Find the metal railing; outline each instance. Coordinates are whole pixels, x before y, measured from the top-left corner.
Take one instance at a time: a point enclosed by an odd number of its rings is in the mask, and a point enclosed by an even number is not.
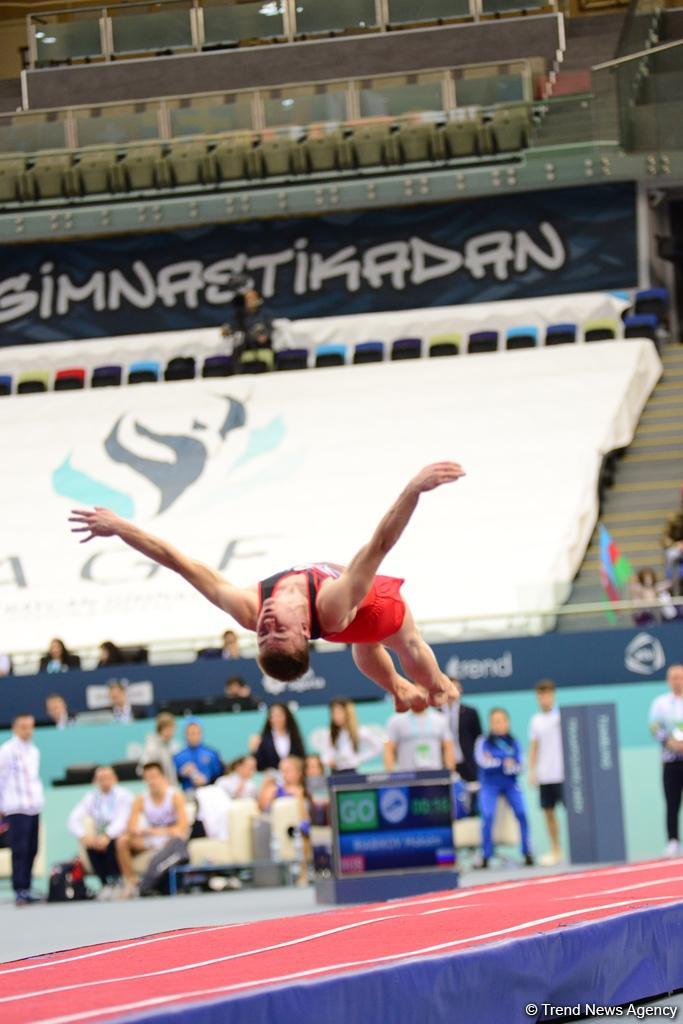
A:
[[[487,15],[547,10],[557,11],[557,0],[421,0],[418,6],[410,0],[346,0],[337,6],[326,0],[248,0],[244,2],[213,3],[208,0],[161,0],[155,3],[106,4],[33,13],[26,15],[30,68],[74,61],[108,60],[145,53],[170,52],[199,52],[205,49],[236,46],[245,43],[294,40],[338,33],[382,32],[409,24],[421,25],[466,19],[476,21]]]
[[[633,614],[640,612],[660,613],[648,600],[625,600],[609,603],[605,601],[577,604],[562,605],[552,608],[512,611],[500,610],[456,618],[421,619],[417,623],[424,637],[431,643],[452,642],[540,635],[553,631],[561,618],[579,622],[586,631],[599,629],[624,628],[633,625]],[[151,640],[138,636],[129,638],[124,644],[128,647],[142,647],[148,651],[150,664],[180,663],[193,660],[199,650],[218,645],[217,634],[207,636],[181,637],[170,640]],[[35,673],[44,650],[25,649],[11,652],[15,675]],[[100,645],[79,646],[73,653],[79,653],[84,671],[96,667]],[[257,654],[254,633],[241,633],[235,630],[245,657],[253,657]],[[339,650],[344,646],[316,640],[316,651],[323,653]],[[673,598],[671,604],[678,609],[679,617],[683,616],[683,598]],[[115,667],[120,675],[125,675],[125,665]]]
[[[532,67],[528,59],[494,63],[470,64],[410,74],[400,73],[369,76],[361,79],[332,79],[308,85],[298,83],[274,88],[212,92],[154,98],[138,103],[109,102],[0,115],[0,152],[23,152],[125,144],[227,134],[231,132],[298,131],[311,124],[333,126],[385,118],[420,117],[427,120],[451,115],[457,110],[503,102],[531,103],[533,92]]]

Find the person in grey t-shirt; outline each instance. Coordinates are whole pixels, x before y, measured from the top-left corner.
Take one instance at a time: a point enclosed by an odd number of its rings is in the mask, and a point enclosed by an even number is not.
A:
[[[393,715],[387,723],[387,740],[384,747],[384,764],[387,771],[401,771],[442,769],[455,770],[455,756],[454,745],[446,716],[432,708],[418,712],[414,711]]]

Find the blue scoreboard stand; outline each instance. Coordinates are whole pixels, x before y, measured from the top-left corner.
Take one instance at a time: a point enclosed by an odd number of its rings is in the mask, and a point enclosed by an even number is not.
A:
[[[316,876],[316,902],[329,904],[372,902],[456,888],[458,884],[453,828],[452,775],[447,771],[416,771],[412,772],[363,775],[348,773],[333,774],[329,779],[331,842],[329,869]]]

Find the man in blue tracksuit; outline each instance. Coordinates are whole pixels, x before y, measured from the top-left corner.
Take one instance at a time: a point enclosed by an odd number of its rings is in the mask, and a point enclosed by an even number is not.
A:
[[[527,865],[533,865],[529,842],[529,834],[524,797],[516,778],[523,767],[523,754],[519,743],[510,733],[510,720],[506,711],[495,707],[489,714],[489,736],[480,735],[475,744],[475,758],[477,763],[480,783],[479,804],[482,823],[483,857],[481,866],[486,868],[493,853],[492,833],[497,801],[500,795],[507,800],[520,825],[522,851]]]

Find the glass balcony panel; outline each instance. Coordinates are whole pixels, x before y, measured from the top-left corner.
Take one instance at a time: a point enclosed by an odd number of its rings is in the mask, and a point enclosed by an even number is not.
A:
[[[483,14],[495,14],[525,10],[531,10],[541,8],[550,5],[550,0],[483,0]]]
[[[456,101],[458,106],[487,106],[504,103],[523,101],[525,97],[523,76],[518,74],[492,74],[484,76],[458,78],[455,83],[456,93]]]
[[[256,0],[256,2],[221,4],[203,4],[203,12],[205,45],[236,45],[245,40],[261,39],[266,40],[285,37],[284,20],[283,16],[284,6],[283,0]]]
[[[157,110],[156,105],[137,111],[134,106],[129,105],[124,107],[96,108],[90,111],[76,111],[78,145],[83,146],[117,144],[155,139],[159,138]]]
[[[44,21],[34,22],[37,62],[38,66],[70,60],[102,56],[99,23],[98,16],[75,21],[53,22]]]
[[[330,0],[295,0],[296,34],[311,34],[360,29],[377,27],[375,4],[375,0],[345,0],[338,4],[331,3]]]
[[[202,134],[214,135],[239,130],[253,130],[251,100],[248,95],[237,96],[215,97],[202,101],[191,101],[178,106],[170,106],[171,129],[173,137],[181,137]]]
[[[383,84],[378,83],[374,87],[360,88],[360,111],[362,117],[399,116],[421,112],[438,112],[443,110],[443,102],[441,81],[426,82]]]
[[[440,19],[450,19],[471,17],[470,0],[422,0],[417,6],[413,0],[388,0],[389,16],[389,24],[417,23]]]
[[[4,118],[0,119],[0,151],[4,153],[13,152],[33,152],[43,150],[64,148],[66,146],[65,123],[64,119],[47,120],[46,115],[27,114]]]
[[[300,125],[325,122],[341,122],[347,119],[347,107],[346,90],[342,87],[318,91],[313,87],[309,89],[294,88],[286,90],[273,90],[265,95],[263,102],[266,126]]]
[[[188,8],[167,9],[165,4],[164,8],[153,13],[143,8],[139,14],[121,14],[116,10],[111,10],[112,19],[113,51],[117,54],[185,49],[193,46],[191,29],[190,12]]]

